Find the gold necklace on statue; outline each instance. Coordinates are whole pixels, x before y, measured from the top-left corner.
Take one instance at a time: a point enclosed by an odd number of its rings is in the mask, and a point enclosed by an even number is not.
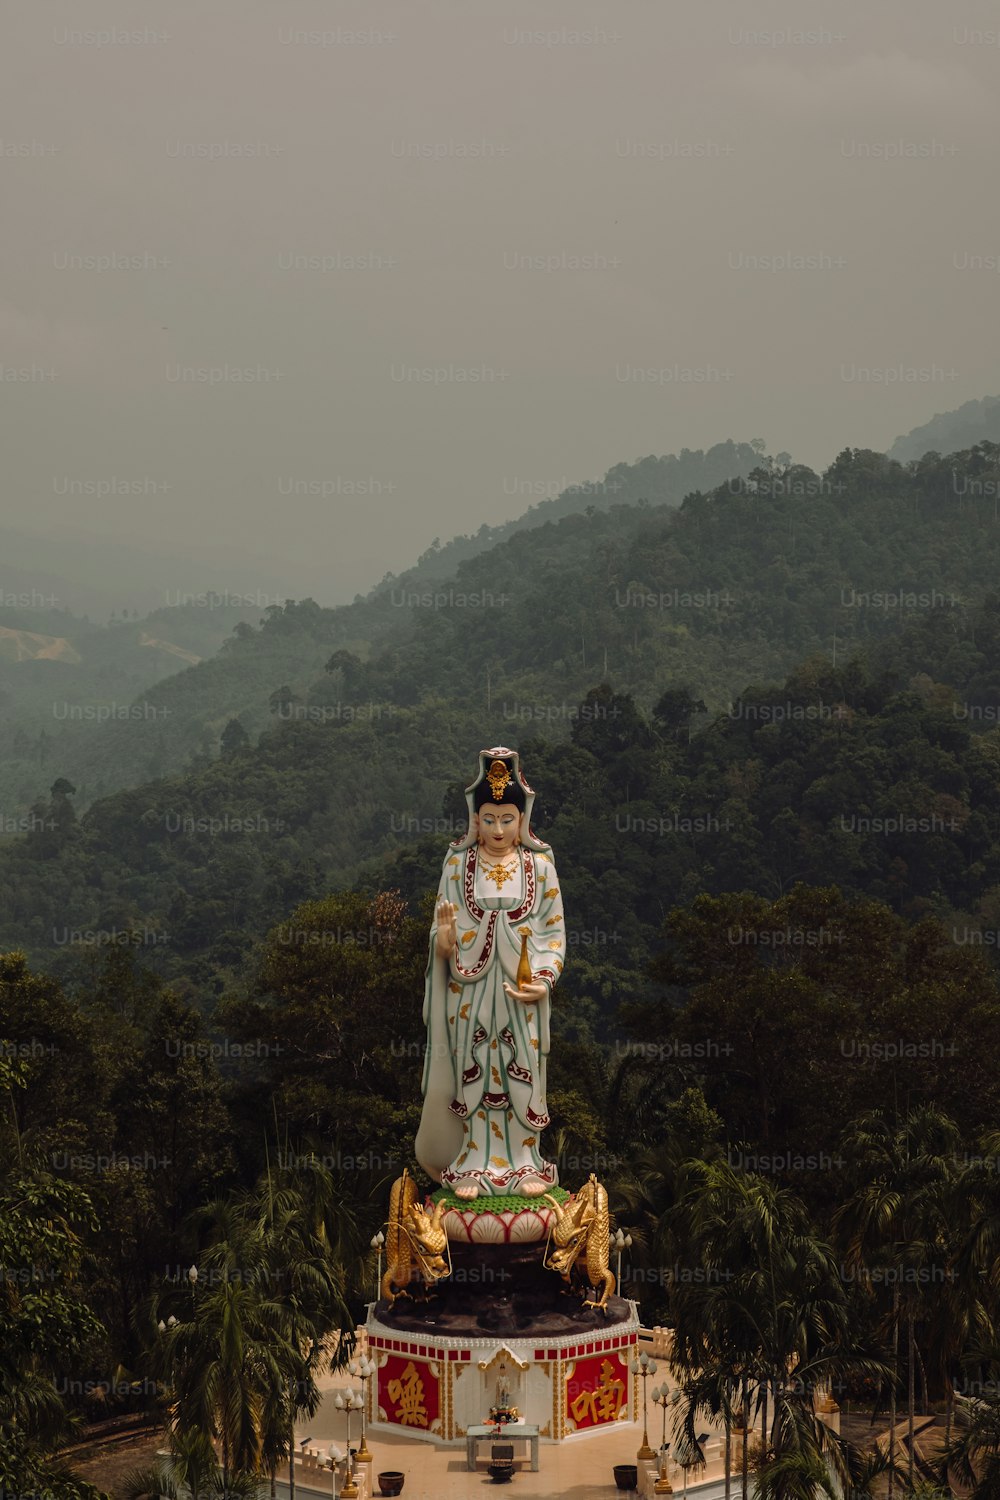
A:
[[[514,878],[516,867],[517,857],[516,852],[513,857],[514,862],[511,866],[509,862],[511,857],[500,863],[496,863],[490,868],[484,871],[484,878],[493,880],[499,892],[506,882]]]

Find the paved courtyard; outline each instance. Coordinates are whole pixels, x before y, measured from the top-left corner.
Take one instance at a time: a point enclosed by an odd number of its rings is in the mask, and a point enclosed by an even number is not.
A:
[[[461,1500],[465,1497],[498,1492],[531,1500],[555,1496],[572,1497],[576,1500],[595,1500],[619,1495],[612,1474],[613,1465],[633,1463],[642,1440],[642,1424],[619,1423],[611,1430],[579,1435],[559,1443],[541,1443],[539,1472],[531,1473],[526,1460],[509,1485],[498,1486],[490,1479],[482,1459],[477,1473],[468,1472],[464,1447],[440,1447],[394,1434],[370,1433],[368,1445],[374,1456],[373,1471],[374,1494],[379,1494],[376,1475],[383,1470],[399,1470],[406,1476],[401,1500]],[[688,1494],[700,1500],[714,1500],[723,1493],[722,1466],[716,1459],[688,1487]],[[297,1470],[296,1493],[308,1486],[311,1494],[332,1495],[330,1471]],[[683,1493],[683,1472],[671,1465],[671,1484],[679,1500]],[[344,1447],[343,1432],[311,1445],[323,1455],[331,1440]],[[287,1485],[278,1487],[285,1500]],[[357,1437],[356,1422],[352,1431],[352,1443]],[[648,1484],[639,1493],[650,1493]],[[734,1486],[738,1493],[738,1474]]]

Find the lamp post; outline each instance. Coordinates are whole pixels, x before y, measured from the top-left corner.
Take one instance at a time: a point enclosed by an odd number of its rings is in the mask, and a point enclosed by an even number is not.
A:
[[[378,1263],[374,1295],[374,1301],[378,1302],[381,1279],[381,1270],[383,1249],[385,1242],[385,1235],[380,1229],[372,1238],[370,1242],[371,1248],[377,1251]]]
[[[632,1246],[632,1238],[630,1234],[625,1234],[619,1227],[611,1240],[617,1252],[617,1264],[616,1287],[620,1296],[621,1278],[621,1263],[623,1250]]]
[[[360,1463],[373,1463],[373,1456],[366,1446],[366,1419],[368,1407],[368,1383],[376,1369],[375,1361],[366,1356],[362,1356],[351,1361],[348,1367],[350,1373],[362,1382],[361,1411],[361,1441],[356,1460]]]
[[[195,1291],[198,1280],[199,1273],[196,1265],[192,1264],[187,1271],[187,1278],[190,1284],[192,1301],[192,1320],[194,1317],[196,1308],[195,1299]]]
[[[648,1376],[655,1375],[657,1369],[657,1365],[644,1350],[638,1357],[631,1360],[629,1367],[633,1375],[641,1376],[643,1383],[643,1441],[637,1455],[639,1459],[646,1460],[655,1458],[656,1454],[649,1444],[647,1426],[647,1405],[646,1384]]]
[[[289,1466],[290,1470],[289,1477],[290,1484],[294,1484],[295,1466],[295,1454],[294,1441],[289,1445]],[[298,1445],[304,1457],[308,1444],[311,1440],[311,1434],[299,1439]]]
[[[341,1450],[334,1445],[330,1445],[328,1449],[328,1454],[331,1473],[331,1492],[332,1500],[336,1500],[336,1468],[337,1464],[343,1456]]]
[[[682,1466],[683,1476],[683,1496],[686,1500],[688,1476],[688,1470],[696,1460],[688,1439],[682,1436],[680,1442],[675,1445],[675,1460]],[[710,1435],[706,1432],[697,1435],[695,1439],[695,1447],[699,1452]]]
[[[351,1413],[362,1408],[362,1399],[349,1388],[344,1395],[338,1394],[334,1402],[335,1409],[346,1411],[347,1423],[347,1470],[345,1483],[341,1491],[341,1500],[357,1500],[358,1489],[354,1476],[353,1457],[350,1444]]]
[[[652,1393],[653,1402],[662,1406],[663,1416],[662,1439],[659,1458],[659,1475],[654,1485],[654,1493],[659,1494],[672,1493],[672,1487],[669,1480],[667,1469],[669,1445],[666,1440],[666,1415],[670,1397],[668,1385],[665,1381],[662,1386],[655,1387]]]

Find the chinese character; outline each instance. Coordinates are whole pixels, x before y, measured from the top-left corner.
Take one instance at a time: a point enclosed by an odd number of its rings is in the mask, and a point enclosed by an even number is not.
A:
[[[601,1423],[616,1419],[624,1400],[624,1385],[621,1379],[614,1379],[614,1369],[610,1361],[604,1359],[601,1365],[601,1379],[593,1390],[581,1392],[570,1404],[570,1414],[578,1425],[587,1415],[595,1423]]]
[[[424,1403],[424,1390],[423,1381],[411,1360],[403,1371],[402,1378],[389,1381],[387,1389],[390,1400],[397,1405],[394,1419],[402,1425],[428,1427],[427,1412]]]

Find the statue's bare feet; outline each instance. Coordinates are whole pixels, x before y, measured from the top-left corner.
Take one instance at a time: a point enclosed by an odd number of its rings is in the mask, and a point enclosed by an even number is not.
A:
[[[463,1200],[475,1200],[479,1195],[479,1184],[472,1178],[467,1178],[461,1182],[453,1189],[455,1196]]]
[[[522,1195],[530,1197],[536,1197],[541,1195],[547,1191],[548,1185],[540,1179],[529,1177],[522,1180],[518,1188],[518,1192]]]

